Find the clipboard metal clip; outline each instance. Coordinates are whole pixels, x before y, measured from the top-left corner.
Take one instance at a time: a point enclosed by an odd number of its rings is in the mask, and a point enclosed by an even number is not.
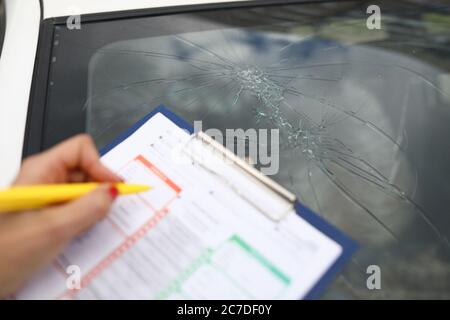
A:
[[[264,214],[273,221],[278,222],[282,220],[293,211],[296,196],[292,193],[265,175],[206,134],[200,131],[195,133],[187,140],[183,149],[195,163],[200,165],[209,172],[223,179],[228,186],[256,209]],[[231,167],[238,171],[241,174],[233,175],[235,178],[233,182],[226,175]],[[204,154],[200,154],[199,150],[203,150]],[[192,148],[192,144],[196,144],[196,147]]]

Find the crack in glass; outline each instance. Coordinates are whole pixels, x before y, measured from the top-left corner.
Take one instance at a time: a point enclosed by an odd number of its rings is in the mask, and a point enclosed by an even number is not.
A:
[[[359,211],[367,215],[363,222],[370,225],[351,232],[365,245],[375,250],[387,243],[406,252],[411,249],[410,241],[416,237],[432,245],[423,253],[439,257],[444,254],[443,265],[447,263],[450,244],[445,230],[441,230],[427,210],[415,199],[419,184],[419,175],[414,163],[408,159],[410,139],[405,125],[408,109],[419,88],[435,99],[448,100],[449,94],[434,81],[428,67],[398,55],[357,45],[345,45],[337,41],[325,40],[314,34],[294,33],[289,35],[266,31],[237,29],[221,29],[113,43],[97,50],[90,67],[97,71],[91,73],[88,97],[84,106],[88,114],[88,131],[99,141],[106,141],[117,131],[117,127],[125,127],[141,117],[159,103],[163,103],[191,120],[202,120],[211,127],[233,128],[247,126],[276,128],[280,130],[282,157],[286,165],[276,178],[295,192],[303,202],[345,229],[349,223],[340,221],[333,211],[352,211],[348,219],[358,219]],[[404,102],[398,116],[403,124],[398,129],[383,113],[397,113],[391,110],[386,111],[366,88],[369,83],[382,89],[383,81],[390,77],[404,80],[403,89]],[[416,234],[409,234],[401,219],[414,221]],[[361,271],[365,253],[352,260]],[[108,77],[100,73],[107,73],[111,63],[117,68],[114,76]],[[350,275],[344,275],[344,283],[353,283]],[[368,78],[361,84],[356,80]],[[395,254],[396,250],[389,250],[389,254]],[[331,186],[338,190],[338,197]],[[333,210],[335,200],[339,202]],[[351,204],[343,204],[344,199]]]

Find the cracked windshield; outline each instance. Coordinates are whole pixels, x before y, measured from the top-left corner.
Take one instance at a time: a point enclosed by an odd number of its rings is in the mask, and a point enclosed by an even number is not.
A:
[[[279,149],[270,151],[279,153],[279,168],[272,178],[297,195],[299,200],[358,241],[360,249],[326,293],[324,298],[450,298],[450,277],[450,138],[450,10],[442,5],[424,7],[418,2],[379,2],[381,10],[381,29],[370,29],[367,25],[367,4],[335,3],[244,8],[173,15],[174,25],[162,24],[158,16],[85,24],[71,43],[70,32],[61,29],[54,31],[57,37],[88,57],[85,85],[86,95],[76,106],[85,113],[85,130],[91,134],[100,148],[157,106],[163,104],[190,122],[202,121],[203,129],[278,129],[280,142]],[[383,275],[381,290],[367,290],[366,282],[370,265],[379,266]],[[114,39],[93,44],[93,39],[102,37]],[[91,40],[83,42],[82,34],[91,34]],[[127,36],[113,38],[119,32]]]

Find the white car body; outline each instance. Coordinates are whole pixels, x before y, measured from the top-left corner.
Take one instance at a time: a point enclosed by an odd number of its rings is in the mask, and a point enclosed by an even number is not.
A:
[[[84,14],[170,6],[219,2],[228,2],[224,0],[94,0],[42,0],[42,18],[41,14],[41,5],[39,0],[5,0],[6,18],[6,29],[0,62],[0,187],[10,184],[20,167],[30,91],[38,41],[40,23],[41,19],[79,14]]]

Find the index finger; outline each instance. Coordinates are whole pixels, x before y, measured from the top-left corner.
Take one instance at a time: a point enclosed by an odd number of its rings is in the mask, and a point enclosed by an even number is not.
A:
[[[25,160],[17,178],[15,184],[57,183],[68,181],[71,173],[76,170],[82,172],[92,180],[102,182],[118,182],[122,179],[120,179],[100,162],[99,155],[91,138],[85,134],[81,134],[67,140],[40,154],[35,155]]]
[[[91,179],[101,182],[117,182],[121,180],[100,162],[99,155],[92,139],[88,134],[81,134],[67,140],[47,151],[46,152],[50,163],[58,163],[64,166],[68,170],[78,169],[86,173]]]

